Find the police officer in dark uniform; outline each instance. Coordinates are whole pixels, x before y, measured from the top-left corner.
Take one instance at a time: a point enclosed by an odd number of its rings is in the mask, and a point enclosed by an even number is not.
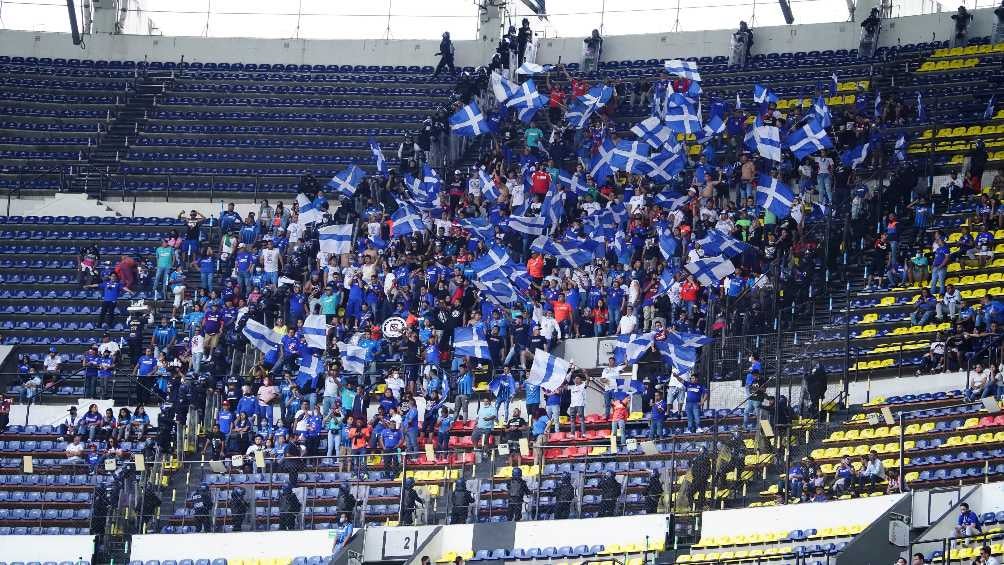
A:
[[[698,496],[703,504],[711,472],[711,461],[710,456],[706,448],[702,447],[700,453],[691,461],[691,468],[692,480],[688,488],[688,496],[693,504],[697,504]]]
[[[249,508],[249,504],[245,497],[245,488],[237,486],[231,492],[229,506],[233,519],[233,531],[240,532]]]
[[[617,501],[622,491],[622,487],[612,471],[606,471],[599,484],[600,492],[600,503],[599,516],[602,517],[614,516]]]
[[[508,493],[507,521],[519,521],[522,517],[524,499],[530,492],[527,484],[522,477],[522,469],[516,466],[512,471],[512,477],[509,482]]]
[[[470,506],[474,501],[472,494],[467,488],[466,480],[461,478],[457,481],[451,497],[451,501],[450,524],[462,524],[467,522]]]
[[[402,503],[400,521],[401,525],[414,525],[414,513],[416,509],[416,503],[424,505],[424,501],[419,495],[414,487],[415,482],[413,477],[407,477],[404,481],[404,489],[402,497]]]
[[[570,516],[571,506],[575,496],[575,488],[571,480],[571,474],[567,472],[563,472],[555,489],[555,519],[566,519]]]
[[[207,483],[202,483],[196,492],[193,501],[193,507],[195,511],[195,527],[200,532],[210,533],[213,531],[212,524],[213,501],[210,489]]]
[[[279,505],[280,517],[279,522],[280,530],[294,530],[296,526],[296,519],[302,507],[301,503],[294,493],[292,483],[286,483],[283,488],[280,495]]]
[[[149,526],[162,502],[153,484],[148,482],[144,487],[141,512],[140,517],[141,524],[145,526]]]
[[[659,502],[663,494],[663,486],[658,471],[653,468],[650,472],[649,480],[646,486],[645,493],[645,509],[647,514],[652,514],[657,512]]]
[[[351,518],[354,514],[354,510],[357,502],[351,491],[349,483],[345,482],[339,485],[338,490],[339,491],[336,500],[336,506],[339,513],[347,514]]]

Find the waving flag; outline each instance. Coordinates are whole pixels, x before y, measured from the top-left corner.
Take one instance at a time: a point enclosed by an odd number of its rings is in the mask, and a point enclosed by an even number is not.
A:
[[[922,94],[918,91],[916,95],[916,106],[917,120],[920,122],[927,122],[926,112],[923,105]]]
[[[715,137],[725,131],[725,123],[719,115],[713,115],[709,121],[703,127],[703,136],[697,141],[700,143],[706,143]]]
[[[562,170],[559,170],[558,179],[558,183],[568,188],[574,193],[580,195],[589,193],[589,188],[585,182],[584,174],[580,173],[568,173]]]
[[[664,67],[667,73],[682,77],[694,81],[702,81],[698,70],[698,65],[696,62],[677,59],[672,59],[664,61]]]
[[[833,148],[833,144],[826,131],[819,123],[816,119],[811,119],[799,129],[794,131],[787,137],[786,142],[790,150],[797,160],[801,160],[806,157],[821,150]]]
[[[655,332],[648,332],[650,333],[628,335],[624,334],[619,335],[613,349],[613,355],[617,364],[622,365],[637,363],[653,345]]]
[[[669,331],[666,335],[666,340],[678,346],[690,348],[695,348],[710,344],[714,342],[714,338],[699,334],[689,333],[685,332]]]
[[[876,92],[875,100],[873,105],[874,109],[874,116],[876,120],[880,118],[881,114],[881,107],[882,101],[880,92]]]
[[[897,140],[895,145],[894,154],[896,159],[901,162],[907,160],[907,143],[905,135],[901,135]]]
[[[337,343],[342,370],[347,373],[362,374],[366,373],[366,366],[369,361],[369,349],[348,343],[339,342]]]
[[[671,138],[675,138],[675,134],[657,115],[644,119],[629,130],[636,135],[638,139],[647,143],[655,149],[660,149],[669,142]]]
[[[570,363],[563,359],[552,355],[541,349],[536,349],[534,353],[533,363],[529,372],[526,377],[526,381],[548,391],[553,391],[558,389],[565,381],[571,368]]]
[[[392,221],[391,238],[402,237],[414,233],[425,232],[428,228],[416,209],[410,206],[405,205],[398,208],[391,217]]]
[[[474,280],[474,285],[488,297],[493,300],[502,305],[508,305],[522,302],[522,296],[517,289],[506,281],[497,278],[492,279]]]
[[[735,272],[735,267],[731,261],[721,257],[706,257],[686,264],[684,268],[695,277],[702,286],[709,287],[717,286],[722,279]]]
[[[585,104],[578,99],[574,99],[569,105],[565,117],[566,122],[575,129],[583,129],[589,122],[590,117],[594,114],[594,108]]]
[[[454,355],[459,356],[467,356],[482,359],[491,359],[489,347],[485,337],[484,329],[475,327],[458,327],[454,329],[453,338]]]
[[[673,236],[671,228],[666,228],[660,230],[658,241],[659,248],[661,253],[666,261],[673,257],[674,257],[679,246],[679,241]]]
[[[835,95],[838,91],[839,87],[839,81],[836,73],[834,71],[831,75],[831,95]]]
[[[675,105],[667,109],[665,121],[667,126],[676,132],[684,134],[692,134],[701,131],[702,127],[701,123],[700,116],[695,109],[690,103],[682,103],[684,104]]]
[[[577,98],[588,107],[595,109],[601,108],[607,104],[615,91],[611,86],[600,84],[589,89],[587,93]]]
[[[861,165],[867,158],[870,148],[871,142],[867,142],[847,150],[841,157],[841,162],[847,167],[853,169]]]
[[[495,232],[495,227],[483,218],[461,218],[458,222],[461,227],[470,233],[476,235],[479,239],[487,244],[494,240]]]
[[[731,258],[744,252],[749,249],[749,245],[722,233],[716,229],[711,229],[706,233],[705,237],[697,241],[706,256],[723,256],[727,258]]]
[[[827,105],[823,96],[818,96],[812,107],[812,112],[818,120],[820,125],[824,128],[830,127],[832,123],[832,117]]]
[[[995,109],[995,95],[992,95],[988,101],[988,102],[983,115],[984,120],[989,120],[993,117]]]
[[[774,126],[768,126],[763,125],[752,128],[753,139],[757,152],[762,156],[771,160],[781,162],[781,151],[779,135],[779,129]]]
[[[300,356],[299,363],[299,368],[295,380],[298,386],[302,388],[308,383],[324,372],[324,364],[321,356],[317,355],[308,354]]]
[[[255,319],[248,318],[242,333],[249,341],[253,347],[263,353],[267,353],[280,346],[282,337],[273,330],[254,320]]]
[[[660,278],[658,290],[658,294],[664,294],[669,291],[675,282],[675,276],[677,271],[674,267],[666,266],[660,275]]]
[[[547,104],[547,98],[540,94],[532,79],[529,79],[522,84],[516,90],[505,102],[506,106],[512,108],[540,108]]]
[[[572,243],[563,241],[556,241],[545,236],[539,236],[531,245],[531,249],[554,257],[558,264],[575,268],[584,266],[590,263],[595,257],[596,248],[592,245],[586,245],[577,241]]]
[[[486,169],[483,167],[478,169],[479,180],[483,197],[490,202],[496,202],[501,195],[501,191],[497,185],[493,174],[489,174]]]
[[[480,109],[474,100],[471,103],[461,108],[450,117],[449,121],[451,129],[456,135],[466,137],[472,137],[484,134],[490,132],[490,127],[485,116]]]
[[[654,202],[661,207],[670,210],[675,210],[687,204],[690,200],[690,196],[671,190],[666,190],[655,195]]]
[[[302,330],[305,339],[308,346],[316,349],[325,350],[327,347],[327,333],[326,316],[319,314],[311,314],[305,319]]]
[[[629,397],[634,394],[641,394],[645,392],[645,386],[642,381],[631,379],[616,379],[616,387],[611,396],[619,401]]]
[[[778,102],[778,96],[770,89],[759,84],[754,84],[753,97],[754,102],[761,104],[775,103]]]
[[[542,65],[529,62],[525,62],[516,70],[517,74],[530,75],[549,72],[553,69],[554,65]]]
[[[735,109],[742,109],[742,105],[740,95],[738,91],[736,93],[736,100]]]
[[[296,198],[299,210],[299,223],[305,225],[311,223],[320,223],[323,219],[323,212],[318,206],[320,199],[309,200],[305,194],[299,193]]]
[[[546,226],[551,227],[556,227],[560,222],[564,214],[565,192],[549,191],[542,202],[541,215],[546,219]]]
[[[625,171],[632,173],[640,173],[644,172],[643,165],[649,156],[650,147],[646,144],[640,141],[632,141],[622,140],[617,143],[610,159],[610,165],[613,169]]]
[[[777,179],[764,174],[760,174],[757,180],[756,200],[757,205],[769,210],[778,218],[783,218],[789,215],[794,197],[792,190]]]
[[[519,90],[519,85],[505,78],[497,72],[492,72],[490,78],[493,93],[499,104],[503,104]]]
[[[507,220],[507,226],[512,230],[530,235],[542,235],[545,230],[545,217],[510,216]]]
[[[508,402],[514,395],[518,386],[512,374],[504,373],[498,375],[490,381],[488,386],[489,390],[496,400],[496,402]]]
[[[660,182],[670,182],[685,166],[685,159],[681,152],[675,152],[663,151],[650,157],[647,162],[648,167],[644,174]]]
[[[319,250],[325,253],[338,255],[351,252],[353,237],[353,224],[325,226],[318,229]]]
[[[674,368],[682,375],[690,373],[696,364],[697,354],[696,349],[692,348],[679,346],[671,342],[668,340],[656,340],[655,344],[658,351],[666,364]]]
[[[389,170],[383,153],[380,145],[374,138],[370,137],[368,141],[369,147],[374,157],[377,173],[383,175],[387,174]]]
[[[590,174],[598,184],[602,184],[613,171],[611,167],[611,160],[615,147],[612,141],[608,138],[604,138],[598,148],[598,153],[594,156],[590,165]]]
[[[339,172],[326,184],[326,188],[348,199],[352,198],[355,192],[357,186],[365,176],[364,170],[353,164],[346,169]]]

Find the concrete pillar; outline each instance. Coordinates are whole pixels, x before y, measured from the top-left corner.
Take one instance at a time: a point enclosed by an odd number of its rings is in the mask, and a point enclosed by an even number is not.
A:
[[[114,34],[121,33],[116,24],[119,20],[119,8],[120,0],[89,0],[92,7],[92,23],[90,33],[97,34]]]
[[[493,56],[500,40],[503,21],[503,16],[501,8],[494,2],[485,2],[479,12],[478,33],[479,50],[478,65],[487,65]]]

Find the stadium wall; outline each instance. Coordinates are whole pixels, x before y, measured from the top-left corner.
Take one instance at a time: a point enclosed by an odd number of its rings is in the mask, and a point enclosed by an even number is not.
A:
[[[8,535],[3,537],[0,546],[0,558],[10,562],[38,563],[43,562],[63,562],[73,560],[81,560],[90,561],[94,550],[94,535]]]
[[[22,56],[124,60],[272,63],[303,64],[434,65],[437,61],[438,40],[326,40],[182,37],[96,34],[87,37],[85,50],[73,45],[68,34],[10,30],[1,32],[3,54]],[[615,60],[728,55],[731,30],[703,31],[612,36],[605,39],[603,60]],[[857,48],[860,37],[860,25],[854,21],[756,28],[755,53],[784,52]],[[949,39],[952,33],[951,12],[887,19],[879,45],[893,45]],[[581,59],[582,37],[541,39],[538,45],[537,63],[576,62]],[[470,40],[455,42],[458,64],[475,67],[488,61],[495,47],[494,42]],[[971,36],[990,35],[994,18],[991,9],[973,10],[975,18],[970,30]]]

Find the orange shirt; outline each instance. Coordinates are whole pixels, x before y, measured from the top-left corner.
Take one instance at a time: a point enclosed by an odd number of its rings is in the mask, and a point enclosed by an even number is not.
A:
[[[572,307],[566,302],[556,301],[552,301],[552,307],[554,311],[554,317],[556,321],[561,322],[569,320],[572,315]]]
[[[612,403],[611,418],[614,421],[622,421],[627,420],[629,415],[628,410],[624,401],[615,401]]]
[[[529,276],[536,279],[539,279],[543,277],[543,269],[544,261],[542,255],[536,255],[527,262],[527,268]]]

